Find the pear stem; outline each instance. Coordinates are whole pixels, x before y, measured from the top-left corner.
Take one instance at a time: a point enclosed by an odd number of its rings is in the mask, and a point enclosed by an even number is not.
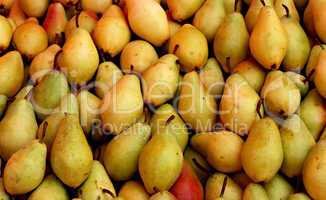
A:
[[[194,158],[192,158],[193,163],[201,170],[205,172],[210,175],[213,173],[214,172],[212,172],[204,167]]]
[[[81,12],[79,10],[76,15],[75,21],[77,29],[78,27],[79,29],[79,17]]]
[[[263,102],[263,101],[261,98],[257,103],[256,111],[261,119],[262,117],[263,119],[261,112],[260,113],[260,108]]]
[[[228,57],[226,59],[226,66],[230,73],[231,73],[231,59],[232,58]]]
[[[307,82],[311,79],[315,72],[315,69],[312,69],[306,78],[304,82],[306,83]]]
[[[225,176],[223,182],[223,183],[219,197],[223,198],[226,188],[227,184],[228,178],[229,177]]]
[[[171,115],[167,120],[165,124],[165,126],[169,125],[170,122],[174,119],[175,119],[175,115]]]
[[[240,0],[235,0],[234,7],[234,12],[237,12],[237,6]]]
[[[264,6],[265,8],[266,4],[264,0],[260,0],[263,6]]]
[[[48,125],[48,123],[46,120],[43,125],[43,130],[42,128],[41,136],[39,138],[40,142],[43,142],[43,140],[45,136]]]
[[[290,12],[288,7],[284,4],[282,4],[282,6],[285,10],[286,11],[286,15],[285,15],[288,19],[290,16]]]
[[[60,71],[59,70],[58,58],[59,56],[63,51],[61,48],[55,55],[54,60],[54,64],[53,62],[54,66],[54,70]]]
[[[175,54],[179,47],[179,46],[180,45],[176,44],[173,50],[173,54]]]

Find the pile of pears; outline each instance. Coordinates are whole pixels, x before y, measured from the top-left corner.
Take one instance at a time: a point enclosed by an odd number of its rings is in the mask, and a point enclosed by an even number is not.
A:
[[[326,0],[0,0],[0,200],[39,200],[279,200],[326,200]]]

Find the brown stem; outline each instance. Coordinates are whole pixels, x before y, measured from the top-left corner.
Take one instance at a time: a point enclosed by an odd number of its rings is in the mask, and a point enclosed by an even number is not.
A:
[[[288,19],[290,16],[290,12],[288,7],[284,4],[282,4],[282,6],[285,10],[286,11],[286,15],[285,15]]]
[[[256,111],[261,119],[262,118],[263,118],[261,113],[260,110],[260,109],[262,105],[263,101],[261,98],[257,103]]]
[[[223,183],[219,197],[223,198],[226,188],[227,184],[228,178],[229,177],[225,176],[223,182]]]
[[[263,6],[266,6],[266,4],[264,0],[260,0]]]
[[[175,115],[171,115],[167,120],[165,124],[166,127],[174,118],[175,120]]]
[[[40,136],[39,137],[39,138],[42,143],[45,136],[46,132],[46,131],[48,127],[48,123],[46,120],[43,125],[42,131]]]

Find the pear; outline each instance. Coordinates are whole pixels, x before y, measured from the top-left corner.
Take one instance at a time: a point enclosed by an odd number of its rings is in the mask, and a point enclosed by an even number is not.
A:
[[[219,26],[220,26],[225,16],[226,15],[223,1],[217,0],[207,0],[196,13],[193,20],[193,25],[205,35],[208,41],[209,42],[213,41]]]
[[[120,69],[112,62],[104,62],[99,65],[98,70],[96,76],[96,82],[95,87],[97,96],[98,96],[101,98],[103,98],[108,91],[121,79],[123,75]]]
[[[230,14],[234,12],[240,12],[242,7],[242,1],[232,0],[224,0],[224,4],[225,10],[227,14]]]
[[[119,133],[133,124],[141,117],[143,110],[143,101],[141,92],[140,83],[139,79],[134,75],[124,75],[109,91],[105,96],[102,102],[102,107],[103,111],[101,114],[101,118],[105,129],[115,134],[119,134]]]
[[[70,37],[75,30],[75,29],[80,28],[84,29],[85,30],[90,33],[93,31],[98,20],[96,13],[89,11],[85,10],[87,11],[81,11],[79,15],[76,15],[71,18],[67,23],[65,27],[65,37],[68,38]]]
[[[186,148],[188,141],[189,134],[186,126],[181,118],[178,114],[174,107],[169,104],[165,104],[156,109],[155,112],[150,121],[151,129],[153,135],[159,134],[163,131],[162,130],[166,128],[170,130],[170,131],[175,137],[181,149],[183,150]]]
[[[214,53],[217,60],[221,63],[223,68],[225,72],[231,72],[233,68],[247,57],[249,53],[249,36],[244,19],[241,13],[235,12],[230,14],[225,17],[223,21],[220,25],[216,33],[214,40]]]
[[[191,143],[192,147],[204,156],[210,165],[220,172],[229,173],[233,172],[240,171],[242,167],[241,164],[241,150],[243,143],[243,141],[240,136],[228,131],[217,131],[219,132],[206,133],[202,133],[194,135],[191,139]]]
[[[326,80],[326,70],[325,66],[326,62],[326,52],[324,49],[320,54],[318,62],[316,67],[315,68],[315,73],[314,82],[317,89],[319,93],[322,97],[326,98],[326,86],[325,88]]]
[[[326,157],[326,141],[324,140],[320,140],[311,150],[308,155],[305,161],[302,173],[303,175],[303,182],[306,189],[308,193],[312,198],[312,199],[321,200],[326,198],[325,189],[325,184],[324,186],[323,182],[325,179],[325,165],[322,164],[325,163]]]
[[[299,111],[300,118],[303,120],[310,132],[316,141],[318,139],[326,123],[326,114],[325,101],[318,93],[316,89],[312,89],[301,103]]]
[[[69,200],[69,196],[68,193],[64,187],[64,186],[56,177],[52,175],[47,175],[49,176],[46,176],[42,183],[38,186],[36,190],[32,192],[33,193],[29,196],[28,200],[38,200],[42,199],[57,200],[57,199],[64,200]]]
[[[8,19],[1,15],[0,16],[0,24],[1,28],[0,31],[0,52],[7,49],[9,47],[10,43],[13,33],[13,29]]]
[[[312,1],[308,1],[307,5],[304,11],[303,20],[304,25],[307,31],[310,35],[315,37],[317,35],[316,32],[314,25],[314,22],[312,8],[312,3],[313,5]]]
[[[93,161],[92,166],[92,168],[88,178],[87,179],[79,189],[79,197],[84,200],[103,199],[111,199],[108,197],[115,197],[116,193],[113,185],[111,181],[102,164],[98,161]]]
[[[137,170],[137,164],[139,156],[143,148],[149,139],[150,135],[150,126],[141,123],[137,123],[132,126],[118,135],[112,140],[107,145],[103,156],[104,164],[109,174],[114,180],[118,181],[122,181],[129,180],[134,174]]]
[[[212,95],[215,96],[219,96],[222,94],[225,82],[224,79],[222,70],[220,65],[215,58],[209,58],[206,64],[201,70],[199,73],[200,79],[203,84],[208,92]]]
[[[254,27],[250,36],[249,45],[252,55],[264,68],[269,69],[278,69],[284,58],[286,54],[288,45],[288,40],[286,32],[283,27],[273,7],[266,5],[261,10],[258,16],[257,21],[254,26]],[[265,50],[268,49],[268,51]]]
[[[25,99],[33,88],[33,85],[30,85],[28,84],[20,90],[15,96],[14,98],[16,102],[17,99],[17,101],[21,99]]]
[[[179,79],[179,68],[178,59],[175,55],[171,54],[166,54],[159,59],[156,64],[153,65],[143,72],[142,77],[142,82],[143,96],[145,103],[151,104],[155,106],[159,106],[163,104],[172,98],[176,92],[178,87]]]
[[[186,24],[181,27],[179,31],[170,38],[169,49],[169,53],[174,54],[178,57],[181,65],[185,71],[189,72],[195,69],[199,69],[203,67],[206,63],[208,58],[208,46],[206,38],[198,29],[193,26],[189,24]]]
[[[76,96],[72,93],[68,93],[63,97],[62,98],[58,106],[55,108],[54,113],[74,114],[75,115],[78,117],[79,117],[79,103]]]
[[[313,81],[314,78],[315,68],[317,66],[320,54],[323,49],[326,49],[326,45],[321,44],[319,45],[315,45],[311,50],[309,58],[307,64],[305,72],[305,74],[309,81]]]
[[[83,9],[84,10],[89,10],[98,13],[104,13],[107,9],[108,8],[112,5],[112,0],[81,0],[80,2]]]
[[[120,57],[120,61],[121,69],[126,73],[131,71],[132,72],[141,73],[147,69],[149,67],[155,64],[158,60],[158,56],[155,49],[154,48],[151,44],[143,40],[136,40],[128,43],[124,48],[122,52]]]
[[[288,7],[285,7],[288,13],[283,17],[281,18],[281,22],[287,34],[288,40],[288,45],[287,52],[284,59],[282,64],[285,70],[289,71],[293,71],[300,72],[304,67],[309,57],[310,51],[310,44],[307,36],[304,30],[299,23],[290,12]],[[288,1],[292,1],[293,4],[292,0],[286,0]],[[283,1],[281,0],[276,0],[279,1]]]
[[[263,69],[252,57],[241,62],[236,66],[233,68],[232,73],[237,73],[241,75],[257,93],[261,91],[260,90],[264,83],[266,73]]]
[[[4,187],[3,178],[0,178],[0,198],[3,200],[10,200],[11,198],[10,197],[6,192]]]
[[[66,114],[64,118],[61,121],[54,140],[52,145],[50,158],[51,162],[51,166],[56,176],[65,184],[70,187],[76,188],[81,185],[83,181],[85,181],[91,171],[93,158],[91,149],[88,144],[82,129],[79,123],[79,119],[76,115]]]
[[[2,75],[0,78],[0,94],[6,95],[7,97],[11,97],[15,95],[19,90],[21,87],[23,83],[24,75],[24,65],[20,53],[16,51],[11,51],[0,57],[0,74]]]
[[[245,20],[247,28],[249,32],[253,32],[252,31],[256,23],[259,16],[261,10],[264,6],[264,4],[268,6],[273,6],[274,0],[264,0],[263,2],[260,0],[251,0],[251,2],[249,6],[249,8],[245,16]]]
[[[166,191],[161,191],[163,192],[159,192],[153,195],[148,199],[150,200],[177,200],[174,195],[173,196],[170,192]]]
[[[302,75],[295,72],[289,71],[287,72],[285,72],[285,74],[296,86],[299,89],[301,97],[305,97],[309,90],[309,82],[308,82],[306,77]]]
[[[225,127],[234,132],[241,135],[246,135],[254,122],[263,116],[263,111],[258,94],[255,91],[241,75],[234,73],[227,79],[222,98],[220,104],[219,112],[221,121]]]
[[[279,17],[279,18],[283,18],[283,16],[291,16],[292,19],[299,23],[300,21],[300,17],[298,13],[297,9],[295,5],[294,0],[275,0],[274,7],[276,12]],[[284,9],[284,7],[287,7],[287,9]],[[290,40],[290,37],[289,38]]]
[[[230,178],[226,175],[221,173],[214,173],[207,181],[205,190],[206,192],[205,200],[215,200],[219,197],[226,200],[230,199],[231,200],[241,200],[242,198],[242,191],[240,187]]]
[[[59,51],[60,53],[61,47],[55,44],[50,46],[45,50],[34,57],[29,68],[29,74],[31,78],[34,82],[40,82],[44,75],[48,73],[54,68],[56,55],[57,55]]]
[[[326,43],[326,29],[325,25],[326,15],[324,11],[325,11],[326,7],[326,1],[322,0],[316,0],[311,3],[311,9],[313,20],[314,27],[317,34],[320,39],[325,43]]]
[[[124,183],[119,192],[119,196],[125,199],[132,200],[148,200],[149,198],[149,196],[146,191],[144,187],[140,182],[136,181],[129,181]]]
[[[4,113],[5,110],[7,106],[7,102],[8,100],[7,96],[3,95],[0,94],[0,119]]]
[[[155,1],[151,0],[125,0],[127,9],[129,25],[132,30],[135,34],[151,43],[156,46],[161,46],[169,37],[169,28],[168,23],[167,16],[160,4]]]
[[[288,116],[296,112],[300,104],[301,98],[300,91],[285,73],[277,70],[276,71],[272,71],[267,74],[261,93],[261,96],[264,100],[265,111],[266,111],[268,115],[273,115]]]
[[[249,184],[253,183],[253,182],[248,175],[244,172],[240,172],[233,174],[231,177],[234,181],[235,182],[243,189],[245,189]]]
[[[39,17],[43,16],[46,11],[47,10],[49,1],[47,0],[19,0],[20,2],[21,7],[24,12],[25,13],[30,17]]]
[[[277,126],[274,121],[270,118],[263,118],[253,124],[251,128],[247,139],[244,143],[242,149],[241,156],[241,160],[244,170],[249,177],[255,182],[268,181],[272,179],[281,167],[283,160],[283,151],[281,138],[279,130]]]
[[[111,5],[107,10],[103,16],[96,24],[92,33],[93,38],[95,43],[97,47],[103,50],[103,52],[108,53],[112,57],[114,57],[121,52],[125,45],[130,41],[131,35],[128,25],[122,10],[116,5]]]
[[[17,26],[21,25],[26,19],[26,15],[25,14],[21,8],[19,1],[21,0],[14,0],[14,1],[10,10],[9,15],[9,19],[13,20]]]
[[[45,173],[46,163],[46,145],[38,142],[40,141],[33,140],[25,146],[13,154],[10,158],[6,164],[3,177],[4,183],[5,188],[7,192],[13,195],[24,194],[31,191],[37,187],[42,181]]]
[[[217,106],[214,97],[209,94],[205,89],[203,84],[201,82],[198,73],[193,71],[186,74],[182,80],[178,106],[178,110],[181,116],[186,123],[189,123],[194,130],[199,132],[212,130],[216,120],[216,110]]]
[[[244,191],[243,196],[243,200],[269,200],[269,199],[265,190],[262,185],[251,183],[253,184],[249,184]]]
[[[272,179],[264,184],[264,187],[270,200],[288,200],[288,198],[294,191],[294,190],[290,184],[280,175],[276,174]]]
[[[38,54],[46,49],[48,45],[48,39],[47,34],[43,27],[39,25],[36,19],[30,18],[31,19],[27,20],[22,24],[17,27],[14,33],[13,37],[13,41],[15,45],[17,50],[22,54],[26,56],[28,59],[32,59],[34,57]]]
[[[146,144],[141,153],[138,162],[138,169],[142,180],[148,193],[152,194],[156,192],[167,190],[173,185],[181,173],[183,161],[183,155],[182,151],[177,142],[174,136],[164,131],[161,133],[156,135]]]
[[[195,14],[196,12],[201,6],[205,1],[206,0],[167,0],[167,3],[169,10],[171,13],[173,19],[180,22],[189,18]]]
[[[284,155],[284,159],[281,170],[286,176],[291,177],[297,176],[301,175],[302,168],[304,161],[310,150],[315,144],[315,141],[313,137],[310,133],[303,121],[302,121],[298,115],[293,115],[284,121],[280,130],[283,148]]]
[[[310,197],[303,193],[294,193],[296,194],[291,194],[288,198],[288,200],[311,200]]]

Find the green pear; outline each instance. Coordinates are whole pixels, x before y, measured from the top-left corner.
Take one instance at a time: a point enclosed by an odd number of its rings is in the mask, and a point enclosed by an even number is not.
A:
[[[206,0],[167,0],[167,3],[169,10],[171,13],[173,19],[180,22],[189,18],[195,14],[196,12],[201,6],[205,1]]]
[[[313,22],[315,30],[319,38],[325,43],[326,43],[326,29],[325,24],[326,16],[325,12],[326,6],[326,1],[324,0],[316,0],[311,2],[311,10],[313,18]]]
[[[54,112],[64,113],[73,114],[79,117],[79,105],[78,101],[76,97],[73,93],[69,93],[62,97],[62,98],[58,106],[55,108]]]
[[[309,90],[309,82],[308,82],[306,77],[302,75],[295,72],[289,71],[287,72],[285,72],[285,74],[296,86],[299,89],[301,97],[305,97]]]
[[[89,174],[91,170],[93,158],[91,149],[88,144],[82,129],[79,123],[79,118],[75,115],[69,114],[65,114],[65,117],[61,121],[54,140],[52,146],[50,158],[52,168],[56,176],[65,184],[70,187],[76,188],[81,185],[83,181],[85,181]]]
[[[69,196],[64,186],[56,177],[52,175],[48,175],[43,181],[37,188],[36,190],[32,192],[33,193],[29,196],[28,200],[38,200],[42,199],[55,200],[69,200]]]
[[[119,196],[125,199],[132,200],[148,200],[149,198],[149,196],[146,191],[144,187],[141,182],[135,181],[129,181],[124,183],[119,192]]]
[[[226,200],[241,200],[242,198],[242,189],[230,178],[226,175],[221,173],[216,173],[212,175],[211,175],[209,179],[207,181],[205,189],[206,193],[205,196],[205,200],[215,200],[219,197]]]
[[[181,149],[184,150],[188,144],[188,140],[189,134],[186,126],[181,118],[178,114],[176,110],[169,104],[165,104],[156,109],[154,114],[151,119],[150,123],[151,127],[151,131],[153,135],[160,134],[162,130],[166,128],[170,130],[170,131],[175,137]]]
[[[286,176],[291,177],[297,176],[301,175],[303,163],[311,148],[315,145],[315,141],[313,137],[304,123],[299,116],[294,114],[285,120],[280,130],[281,136],[284,155],[284,159],[281,170]]]
[[[150,200],[177,200],[175,196],[174,195],[167,191],[161,191],[163,192],[158,192],[153,195],[148,199]]]
[[[85,29],[80,28],[76,28],[73,32],[71,36],[67,39],[62,49],[62,57],[59,65],[61,70],[66,74],[70,84],[82,84],[90,80],[93,76],[97,69],[99,62],[99,58],[96,47],[94,44],[90,35]]]
[[[140,82],[136,75],[124,75],[109,91],[105,96],[102,102],[102,107],[103,111],[101,114],[101,118],[105,129],[115,134],[118,134],[136,122],[141,116],[143,112],[143,100],[141,90]]]
[[[11,97],[15,95],[21,87],[23,83],[24,75],[24,66],[21,55],[18,51],[11,51],[0,57],[0,74],[2,75],[0,78],[0,94],[6,95],[7,97]]]
[[[261,9],[256,22],[250,36],[249,45],[251,52],[252,56],[266,69],[278,69],[280,66],[286,54],[288,45],[288,40],[286,32],[281,23],[279,18],[276,13],[273,7],[266,5]]]
[[[288,198],[294,191],[294,190],[290,184],[280,175],[276,174],[272,179],[264,184],[264,187],[270,200],[288,200]]]
[[[325,101],[318,93],[316,89],[312,89],[304,99],[301,103],[299,111],[300,118],[303,120],[310,132],[316,141],[319,138],[320,134],[325,126],[326,122],[326,114]]]
[[[224,5],[224,1],[216,0],[207,0],[196,13],[193,19],[193,25],[204,34],[209,42],[213,41],[214,38],[216,34],[218,28],[222,22],[226,14],[225,11]]]
[[[269,200],[268,196],[264,188],[264,187],[259,184],[257,184],[251,183],[253,184],[249,184],[245,189],[243,195],[243,200]]]
[[[291,194],[288,198],[287,200],[311,200],[310,197],[303,193],[294,193],[296,194]]]
[[[249,36],[244,19],[241,13],[235,12],[230,14],[225,17],[223,21],[220,25],[216,33],[214,40],[214,54],[217,59],[222,65],[224,71],[230,73],[234,67],[242,61],[248,56],[249,52]]]
[[[168,52],[177,56],[181,65],[185,71],[189,72],[195,69],[199,69],[203,67],[206,63],[208,58],[208,43],[206,38],[204,34],[200,32],[197,28],[189,24],[185,24],[180,28],[178,32],[173,35],[170,39]]]
[[[324,98],[326,98],[326,86],[325,88],[326,82],[326,70],[325,66],[326,62],[326,50],[323,50],[320,54],[318,62],[316,67],[315,68],[315,73],[314,82],[317,89],[320,95]]]
[[[11,156],[11,155],[30,142],[35,139],[38,127],[33,109],[31,103],[25,99],[21,99],[15,101],[9,105],[7,110],[3,118],[0,123],[0,129],[1,133],[0,142],[0,154],[3,159],[8,160]]]
[[[178,86],[179,80],[179,69],[180,67],[178,63],[178,59],[175,55],[171,54],[166,54],[159,59],[156,64],[153,65],[146,69],[142,74],[142,88],[144,101],[148,104],[151,104],[155,106],[159,106],[163,104],[167,101],[171,99],[175,94]]]
[[[108,91],[115,85],[117,81],[121,79],[123,75],[120,69],[112,62],[104,62],[99,65],[98,70],[96,76],[96,85],[95,83],[96,90],[96,95],[101,98],[103,98]]]
[[[270,118],[264,118],[254,123],[250,130],[247,140],[244,142],[241,153],[241,159],[243,168],[247,175],[255,182],[268,181],[272,179],[281,167],[283,160],[283,151],[281,138],[279,130],[275,122]]]
[[[311,50],[309,58],[307,64],[305,72],[305,74],[309,81],[313,81],[314,77],[315,67],[317,66],[319,57],[322,50],[325,49],[326,49],[326,45],[321,44],[319,45],[315,45]]]
[[[256,23],[259,16],[261,10],[264,6],[264,4],[268,6],[273,6],[274,2],[274,0],[264,0],[263,2],[260,0],[251,0],[251,3],[249,4],[249,8],[245,16],[245,20],[246,24],[247,27],[249,32],[253,32],[252,31]]]
[[[3,178],[0,178],[0,199],[5,200],[10,200],[11,198],[10,197],[6,192],[5,188],[4,187]]]
[[[167,190],[173,185],[179,176],[181,172],[183,163],[183,153],[174,136],[166,132],[162,131],[162,133],[156,135],[146,144],[141,153],[138,162],[138,168],[141,178],[148,193],[152,194],[156,192]]]
[[[276,12],[279,17],[279,18],[283,18],[283,16],[290,15],[292,19],[299,23],[300,21],[300,17],[294,2],[294,0],[275,0],[274,7],[274,8]],[[288,7],[287,8],[285,11],[284,7]]]
[[[300,91],[287,75],[281,71],[275,70],[277,71],[272,71],[267,74],[263,87],[261,91],[261,96],[264,100],[264,106],[266,111],[268,115],[273,115],[288,116],[296,112],[300,104],[301,98]]]
[[[5,188],[8,193],[15,195],[24,194],[31,191],[37,187],[42,181],[45,173],[46,163],[46,153],[47,155],[46,144],[41,144],[38,140],[34,140],[23,147],[12,155],[6,164],[3,177],[4,183]]]
[[[103,199],[111,199],[111,198],[116,196],[116,192],[114,187],[111,181],[102,164],[98,161],[93,161],[92,168],[90,173],[88,177],[81,187],[79,189],[79,197],[84,200]]]
[[[216,110],[217,106],[214,97],[210,95],[203,85],[197,72],[193,71],[186,74],[182,80],[178,106],[178,110],[181,116],[186,123],[189,123],[194,130],[199,132],[204,131],[208,131],[212,130],[216,120]]]
[[[4,113],[5,110],[7,106],[7,100],[8,100],[7,96],[0,94],[0,119]]]
[[[13,29],[8,19],[5,17],[1,15],[0,18],[0,24],[1,28],[0,35],[0,52],[4,51],[5,50],[9,47],[11,39],[12,39],[13,31]]]
[[[219,96],[222,94],[225,82],[224,79],[222,70],[220,65],[215,58],[209,58],[206,64],[201,70],[199,73],[200,79],[203,84],[208,92],[212,95],[215,96]]]
[[[263,116],[263,110],[261,105],[259,96],[256,92],[241,75],[235,73],[228,77],[221,101],[219,109],[221,122],[223,123],[225,127],[234,132],[241,135],[246,135],[254,122]]]
[[[149,139],[150,135],[150,126],[141,123],[137,123],[132,126],[118,135],[109,142],[106,147],[103,157],[105,168],[107,169],[108,173],[114,180],[119,181],[123,181],[128,180],[134,175],[137,170],[138,159],[141,152],[145,145]]]

